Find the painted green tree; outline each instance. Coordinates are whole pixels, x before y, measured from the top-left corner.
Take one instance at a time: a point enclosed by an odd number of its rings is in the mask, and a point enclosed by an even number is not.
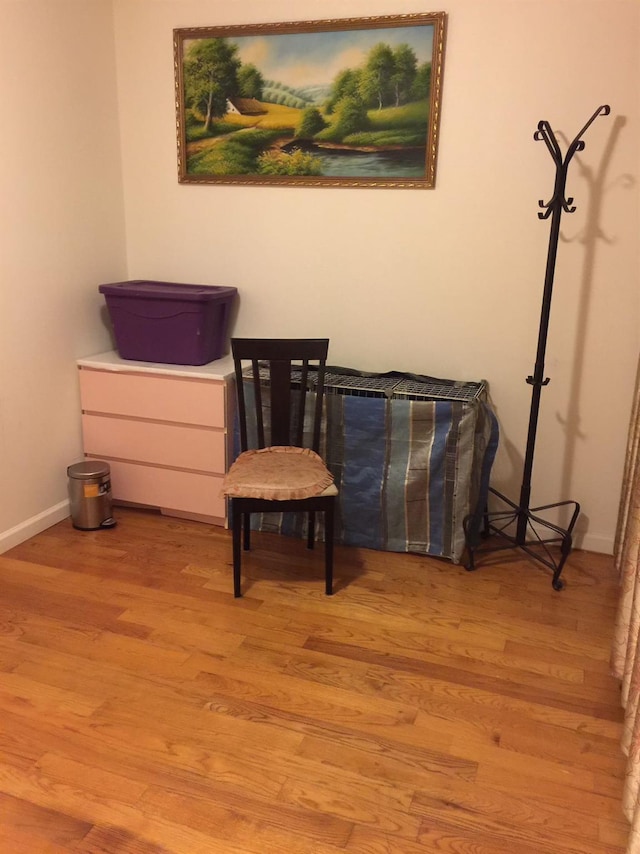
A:
[[[400,44],[393,52],[393,69],[390,80],[391,89],[394,94],[394,100],[395,106],[399,106],[404,103],[408,102],[411,98],[412,86],[416,77],[417,65],[417,58],[414,51],[406,44]]]
[[[251,64],[244,64],[239,68],[238,76],[239,92],[242,97],[249,98],[253,98],[260,101],[263,100],[263,94],[265,86],[265,82],[262,75],[255,65]]]
[[[303,111],[301,119],[295,132],[295,136],[300,139],[312,139],[315,135],[327,126],[319,110],[314,107],[309,107]]]
[[[429,61],[418,67],[411,91],[412,97],[418,100],[420,99],[429,97],[431,89],[432,65]]]
[[[239,91],[238,74],[241,64],[237,55],[237,47],[224,38],[196,40],[189,48],[184,63],[184,92],[186,105],[196,109],[204,118],[204,131],[210,133],[213,119],[225,115],[227,108],[227,99],[237,95]]]
[[[337,105],[343,98],[348,97],[352,98],[358,96],[360,84],[360,71],[356,69],[345,69],[337,75],[332,85],[330,94],[325,105],[325,109],[327,114],[333,113]]]
[[[326,115],[336,114],[341,116],[341,124],[349,126],[354,133],[357,121],[362,121],[361,130],[366,124],[366,109],[382,109],[386,107],[400,106],[429,96],[431,63],[418,67],[417,55],[408,44],[400,44],[393,50],[388,44],[378,43],[369,52],[362,67],[344,69],[335,78],[325,105]]]
[[[366,108],[361,98],[357,96],[347,96],[340,101],[336,110],[337,118],[332,127],[332,131],[336,138],[341,139],[349,135],[368,128],[369,122]]]
[[[372,48],[369,54],[361,76],[360,87],[360,92],[366,104],[376,105],[379,110],[391,101],[392,79],[395,69],[393,52],[387,44],[379,43]]]

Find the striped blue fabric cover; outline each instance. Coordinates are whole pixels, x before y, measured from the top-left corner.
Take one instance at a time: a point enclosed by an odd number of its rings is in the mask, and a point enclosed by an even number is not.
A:
[[[412,400],[327,393],[326,398],[322,453],[334,477],[339,493],[334,541],[341,544],[389,551],[418,553],[446,558],[459,564],[465,549],[464,518],[473,515],[479,525],[487,497],[490,473],[498,445],[498,422],[483,392],[470,400]],[[301,536],[305,534],[306,516],[298,514],[256,514],[251,525],[261,530]],[[317,514],[317,524],[322,525],[321,514]]]

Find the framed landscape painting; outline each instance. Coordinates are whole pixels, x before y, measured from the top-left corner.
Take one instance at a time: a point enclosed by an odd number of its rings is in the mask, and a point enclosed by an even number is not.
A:
[[[444,57],[446,16],[443,12],[304,22],[174,29],[174,55],[177,125],[178,179],[181,183],[390,188],[433,188],[435,182]]]

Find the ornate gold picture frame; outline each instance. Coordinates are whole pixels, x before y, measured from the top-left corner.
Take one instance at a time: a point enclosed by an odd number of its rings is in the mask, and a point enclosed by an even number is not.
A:
[[[445,44],[446,16],[444,12],[336,20],[174,29],[174,58],[177,124],[178,180],[182,183],[387,188],[433,188],[435,183]]]

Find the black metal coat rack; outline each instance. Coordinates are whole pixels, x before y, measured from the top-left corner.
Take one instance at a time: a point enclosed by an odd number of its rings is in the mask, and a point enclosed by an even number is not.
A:
[[[536,359],[533,374],[525,379],[532,387],[532,394],[528,434],[519,502],[515,503],[493,488],[488,491],[505,505],[506,509],[489,512],[486,508],[482,517],[470,516],[464,522],[467,550],[467,570],[476,569],[476,558],[478,554],[517,547],[553,570],[552,586],[556,590],[561,590],[564,584],[559,577],[572,548],[572,533],[580,511],[580,504],[571,500],[530,508],[531,485],[541,391],[550,381],[544,374],[544,365],[561,216],[563,212],[574,213],[573,197],[566,198],[565,193],[568,166],[575,153],[584,149],[583,135],[596,118],[610,113],[609,105],[601,105],[593,114],[568,147],[564,160],[560,147],[549,123],[545,119],[539,122],[533,139],[544,141],[555,165],[556,172],[553,195],[549,202],[538,201],[543,211],[537,213],[540,219],[551,219],[550,233]],[[564,528],[546,519],[539,514],[565,507],[571,514],[568,526]],[[481,546],[481,532],[485,539],[494,534],[496,541]]]

